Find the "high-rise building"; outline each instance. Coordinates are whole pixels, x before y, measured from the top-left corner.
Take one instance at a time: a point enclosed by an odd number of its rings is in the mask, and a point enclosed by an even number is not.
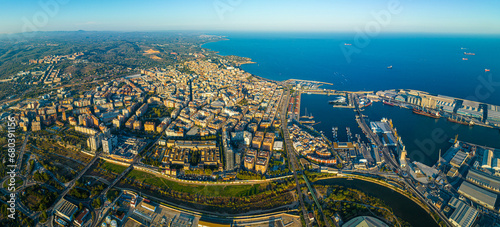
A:
[[[242,153],[240,152],[235,152],[234,154],[235,164],[235,168],[238,169],[241,165],[241,159]]]
[[[104,138],[102,141],[103,152],[107,154],[109,154],[113,151],[114,147],[116,147],[118,141],[116,136],[111,136],[113,137]]]
[[[99,133],[95,135],[89,137],[87,141],[87,144],[91,150],[92,151],[96,151],[100,148],[101,144],[101,141],[103,137],[103,134],[101,133]]]

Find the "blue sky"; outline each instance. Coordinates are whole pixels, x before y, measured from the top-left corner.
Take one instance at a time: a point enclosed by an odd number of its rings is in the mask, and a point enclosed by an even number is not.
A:
[[[99,31],[103,30],[114,31],[194,30],[213,31],[278,31],[355,32],[359,30],[366,30],[367,26],[379,26],[381,32],[454,33],[479,34],[500,34],[500,1],[492,0],[467,1],[463,0],[318,0],[158,0],[145,1],[125,0],[18,0],[0,0],[2,6],[0,10],[0,33],[17,33],[27,31],[61,31],[84,30]],[[380,24],[372,14],[388,12],[390,16],[388,23]],[[398,12],[390,11],[391,3],[400,5]]]

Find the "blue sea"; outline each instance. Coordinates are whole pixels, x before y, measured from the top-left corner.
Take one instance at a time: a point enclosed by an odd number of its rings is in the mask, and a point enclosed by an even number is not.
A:
[[[250,58],[256,63],[243,65],[242,69],[255,75],[275,80],[300,79],[313,80],[333,83],[332,89],[355,91],[375,91],[389,89],[415,89],[448,96],[471,99],[500,106],[500,37],[490,36],[444,35],[385,34],[370,39],[367,45],[360,46],[355,39],[355,34],[245,33],[226,34],[228,40],[206,44],[202,47],[217,51],[222,55],[236,55]],[[438,158],[439,149],[444,153],[450,146],[448,139],[459,135],[459,140],[497,148],[500,148],[500,130],[476,126],[472,127],[454,124],[444,119],[436,119],[414,114],[409,110],[392,107],[377,103],[366,108],[364,115],[375,121],[384,117],[392,119],[408,151],[408,156],[414,161],[418,161],[432,166]],[[348,109],[335,109],[326,102],[333,97],[302,94],[301,116],[306,112],[315,116],[315,122],[322,122],[314,126],[319,131],[323,131],[326,136],[331,136],[331,127],[339,127],[339,139],[346,140],[345,127],[350,127],[353,133],[362,134],[357,125],[354,112]],[[447,139],[435,140],[435,133],[443,133]],[[464,55],[465,51],[475,55]]]
[[[370,39],[361,43],[357,42],[355,34],[312,34],[290,33],[232,33],[227,35],[228,40],[205,44],[203,47],[220,52],[221,55],[236,55],[251,58],[256,64],[243,65],[242,69],[259,76],[275,80],[285,80],[289,78],[315,80],[333,83],[333,89],[356,91],[360,90],[373,91],[388,89],[415,89],[460,98],[473,98],[482,102],[500,105],[500,36],[444,35],[385,34]],[[483,81],[493,81],[491,88]],[[473,53],[476,55],[464,55],[464,52]],[[346,47],[345,43],[353,45]],[[487,68],[491,72],[484,72]],[[392,69],[386,68],[392,65]],[[481,92],[477,96],[476,91]]]

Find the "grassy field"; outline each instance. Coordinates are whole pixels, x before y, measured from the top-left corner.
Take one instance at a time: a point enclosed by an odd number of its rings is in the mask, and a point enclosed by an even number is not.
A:
[[[164,178],[158,177],[152,174],[137,170],[133,170],[125,177],[129,178],[134,179],[139,182],[142,182],[160,187],[165,187],[169,188],[174,191],[183,192],[191,194],[195,194],[207,196],[242,196],[252,191],[256,191],[261,185],[229,185],[231,186],[223,185],[203,185],[185,184],[172,181]]]
[[[103,160],[102,159],[100,166],[102,168],[118,174],[119,174],[126,170],[128,167],[111,163],[112,162],[107,162]]]

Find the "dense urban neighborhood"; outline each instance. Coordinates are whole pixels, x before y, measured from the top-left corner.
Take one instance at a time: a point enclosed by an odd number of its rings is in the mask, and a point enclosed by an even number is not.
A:
[[[199,34],[148,33],[49,32],[39,39],[13,43],[9,40],[0,40],[0,87],[1,155],[0,172],[2,177],[0,225],[5,226],[323,226],[409,226],[414,225],[375,193],[367,193],[359,188],[348,186],[353,182],[377,187],[395,194],[427,218],[429,226],[496,226],[499,222],[497,197],[500,192],[500,150],[441,135],[436,136],[449,143],[449,150],[440,151],[438,161],[432,166],[410,159],[396,124],[388,117],[374,119],[364,113],[374,103],[409,111],[427,118],[445,118],[456,124],[498,129],[500,122],[500,106],[406,89],[375,91],[341,91],[324,82],[293,79],[282,81],[269,80],[245,71],[240,66],[253,63],[250,58],[222,55],[201,46],[205,43],[226,40],[223,36]],[[315,128],[320,122],[300,104],[307,95],[330,96],[329,107],[348,110],[360,133],[349,127],[344,128],[332,127],[332,136]],[[346,141],[338,135],[345,132]]]

